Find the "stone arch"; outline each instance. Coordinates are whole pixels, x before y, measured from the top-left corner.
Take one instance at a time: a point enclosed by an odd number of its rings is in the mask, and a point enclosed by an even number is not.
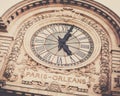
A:
[[[86,11],[91,12],[92,15],[99,16],[97,17],[96,17],[100,25],[106,30],[106,32],[104,33],[99,33],[100,36],[101,34],[101,39],[103,46],[101,50],[101,73],[100,82],[102,82],[98,85],[100,85],[101,92],[105,92],[109,90],[107,83],[108,85],[109,80],[106,80],[110,78],[109,77],[110,68],[107,68],[112,65],[110,64],[109,63],[109,57],[106,56],[111,55],[110,52],[111,50],[118,49],[118,47],[120,44],[120,21],[119,17],[112,12],[108,9],[102,5],[96,2],[88,0],[81,1],[71,0],[44,0],[40,1],[36,0],[30,1],[32,0],[27,0],[23,1],[14,6],[5,13],[2,17],[4,23],[6,24],[8,33],[7,32],[8,36],[10,33],[13,38],[13,46],[11,46],[11,54],[7,57],[9,57],[7,64],[10,65],[5,69],[12,67],[14,67],[13,63],[17,60],[18,54],[21,47],[23,41],[22,41],[24,36],[24,32],[27,27],[30,27],[28,23],[26,23],[27,25],[25,26],[24,24],[24,28],[20,30],[19,26],[20,27],[22,27],[22,23],[24,23],[30,18],[34,15],[40,14],[40,12],[39,10],[47,6],[47,7],[56,5],[57,4],[62,5],[66,5],[70,4],[70,5],[79,7],[85,10]],[[100,22],[99,22],[100,20],[98,19],[102,19],[103,21],[104,22],[103,27],[102,25],[102,21]],[[112,45],[116,45],[112,47],[110,46],[109,46],[110,41]],[[111,37],[109,39],[106,37],[105,36]],[[13,73],[8,72],[9,75]],[[104,26],[105,23],[106,26]],[[107,32],[109,31],[110,29],[110,32]],[[116,42],[115,44],[113,43]],[[11,69],[10,71],[12,72]],[[14,47],[15,46],[17,47]]]
[[[113,30],[114,34],[115,35],[117,39],[118,45],[120,45],[119,42],[120,42],[119,37],[120,39],[120,24],[119,26],[120,21],[119,17],[113,12],[104,6],[98,3],[98,2],[86,0],[84,1],[66,0],[58,0],[60,1],[54,0],[42,0],[44,1],[33,0],[32,2],[29,0],[24,0],[26,1],[21,1],[21,2],[15,5],[6,12],[5,13],[2,17],[3,21],[7,26],[8,29],[11,24],[12,23],[17,21],[19,16],[19,18],[24,18],[21,16],[23,16],[30,13],[30,11],[34,12],[33,11],[38,9],[42,6],[45,5],[56,4],[60,3],[58,4],[69,4],[77,6],[84,8],[88,10],[90,10],[97,14],[106,20],[106,23],[110,25]],[[29,16],[28,17],[29,19]]]

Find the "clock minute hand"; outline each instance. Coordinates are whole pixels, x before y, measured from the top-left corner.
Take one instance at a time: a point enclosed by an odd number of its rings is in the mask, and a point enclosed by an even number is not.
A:
[[[63,38],[60,38],[58,35],[58,41],[59,43],[58,47],[58,51],[60,51],[63,47],[63,45],[66,45],[66,41],[70,38],[68,37],[71,37],[70,31],[71,32],[73,28],[73,24]]]
[[[63,50],[68,54],[66,55],[71,55],[72,53],[69,49],[67,45],[66,46],[66,41],[70,38],[68,37],[72,37],[71,36],[70,32],[72,32],[74,25],[72,25],[68,31],[62,39],[58,36],[58,40],[59,44],[58,47],[58,51],[60,51],[63,47]]]
[[[70,32],[72,32],[74,26],[73,24],[65,35],[62,40],[64,43],[70,38],[68,37],[72,37],[71,36]]]

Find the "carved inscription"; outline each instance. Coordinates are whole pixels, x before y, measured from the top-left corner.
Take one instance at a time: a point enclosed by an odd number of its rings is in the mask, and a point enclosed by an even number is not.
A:
[[[38,80],[38,81],[42,80],[47,81],[48,79],[49,83],[51,81],[61,82],[66,83],[72,83],[73,85],[82,84],[86,84],[87,83],[87,79],[83,77],[84,78],[80,77],[76,77],[63,75],[57,74],[59,75],[53,74],[47,74],[39,72],[31,72],[30,70],[26,72],[25,71],[24,77],[29,79],[30,77],[31,79],[30,78],[31,81],[33,77],[34,79],[32,80]]]

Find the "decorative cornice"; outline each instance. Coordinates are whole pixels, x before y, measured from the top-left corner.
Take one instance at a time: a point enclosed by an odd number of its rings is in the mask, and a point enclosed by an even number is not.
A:
[[[8,24],[9,25],[16,17],[29,10],[34,8],[44,6],[42,5],[55,4],[69,4],[85,8],[86,9],[90,10],[96,13],[107,20],[111,25],[114,29],[118,38],[119,38],[118,43],[120,40],[120,18],[113,12],[104,6],[92,0],[83,0],[85,1],[81,0],[80,1],[72,0],[31,0],[33,1],[29,0],[25,0],[17,4],[10,9],[2,16],[5,20],[6,24]],[[5,28],[4,26],[3,28]]]

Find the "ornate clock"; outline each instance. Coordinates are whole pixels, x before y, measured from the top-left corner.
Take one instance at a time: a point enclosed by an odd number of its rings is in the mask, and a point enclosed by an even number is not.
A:
[[[93,61],[99,53],[100,49],[100,40],[98,34],[95,33],[94,30],[91,30],[86,27],[88,26],[85,26],[81,25],[79,20],[68,17],[64,16],[62,18],[58,17],[53,17],[49,16],[49,18],[47,17],[43,17],[47,19],[40,20],[43,21],[37,25],[33,27],[34,32],[29,32],[25,37],[24,43],[26,50],[31,57],[40,64],[44,65],[45,66],[60,69],[69,69],[78,68],[86,65]],[[51,12],[47,14],[54,14],[57,12]],[[51,9],[55,11],[56,9],[57,8],[53,9]],[[46,16],[46,13],[42,14]],[[99,43],[99,45],[96,44]],[[67,22],[65,21],[68,20]],[[51,21],[52,19],[52,23]]]
[[[38,30],[32,35],[30,43],[31,49],[35,56],[40,60],[46,64],[46,66],[54,66],[58,68],[62,68],[63,67],[68,68],[71,66],[79,65],[79,64],[83,63],[87,60],[89,59],[92,54],[94,50],[94,42],[91,36],[85,31],[79,27],[78,27],[74,25],[61,23],[57,23],[55,24],[50,24],[43,27]]]
[[[10,53],[4,58],[8,60],[2,61],[4,66],[0,68],[2,69],[1,72],[3,80],[6,80],[5,84],[0,88],[10,89],[7,91],[13,90],[18,91],[13,93],[18,93],[23,91],[25,95],[34,94],[38,94],[54,96],[97,96],[98,94],[105,95],[109,92],[111,96],[111,88],[119,90],[117,84],[117,79],[114,81],[113,77],[117,78],[116,74],[119,70],[117,71],[119,63],[119,54],[120,54],[117,42],[120,43],[116,35],[119,37],[119,18],[115,15],[109,10],[107,8],[92,0],[24,0],[16,5],[7,12],[5,13],[3,18],[8,25],[7,26],[8,33],[5,33],[5,36],[1,35],[1,43],[6,43],[2,45],[1,49],[7,47],[6,44],[10,44]],[[10,33],[10,37],[6,41],[2,41],[3,40],[8,37]],[[115,71],[111,68],[116,66]],[[112,85],[116,84],[116,88]],[[115,83],[111,83],[112,80]],[[7,41],[12,40],[9,42]]]

